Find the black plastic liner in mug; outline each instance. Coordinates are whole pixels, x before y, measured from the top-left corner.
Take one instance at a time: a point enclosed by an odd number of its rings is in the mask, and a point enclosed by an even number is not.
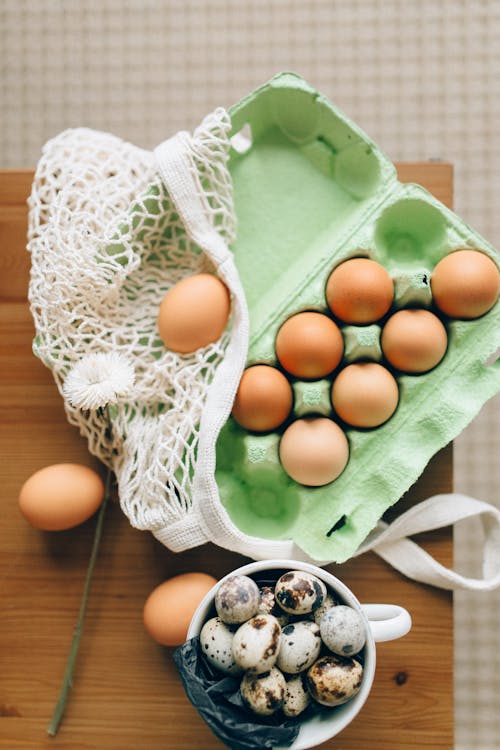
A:
[[[241,676],[225,676],[213,667],[204,656],[199,641],[199,635],[185,642],[172,654],[188,698],[217,737],[232,750],[259,750],[260,748],[289,747],[297,737],[302,723],[318,713],[331,713],[336,707],[326,707],[312,701],[308,708],[297,717],[287,717],[280,711],[270,716],[260,716],[252,713],[244,703],[239,690]],[[258,572],[250,576],[260,588],[266,586],[274,587],[277,580],[287,569]],[[339,601],[343,601],[336,591],[327,585],[328,591]],[[364,649],[354,657],[363,664]],[[217,615],[214,605],[212,611],[207,614],[207,620]]]

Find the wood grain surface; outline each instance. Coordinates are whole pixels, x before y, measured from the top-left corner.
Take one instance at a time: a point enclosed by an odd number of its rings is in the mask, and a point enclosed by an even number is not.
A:
[[[150,641],[142,626],[142,607],[147,596],[158,583],[177,573],[200,570],[219,577],[247,559],[210,545],[176,555],[163,548],[149,533],[133,530],[115,502],[106,518],[103,542],[96,570],[70,702],[61,730],[55,738],[47,738],[46,730],[59,690],[79,603],[96,518],[73,530],[50,534],[34,530],[22,519],[16,504],[21,483],[36,470],[51,463],[74,461],[100,468],[73,427],[68,425],[50,373],[31,353],[33,327],[26,299],[30,257],[25,251],[27,203],[32,172],[0,172],[0,409],[1,417],[0,626],[0,747],[4,750],[36,750],[55,747],[59,750],[210,750],[223,747],[186,699],[168,650]],[[453,616],[451,595],[404,579],[373,554],[329,568],[349,585],[360,600],[400,603],[411,612],[414,624],[411,634],[398,641],[377,646],[377,673],[371,695],[358,718],[335,739],[321,746],[338,750],[452,750],[453,744]],[[416,485],[395,507],[391,515],[432,494],[452,490],[452,454],[451,445],[433,459]],[[453,171],[448,164],[399,164],[400,180],[421,183],[450,206]],[[452,535],[449,529],[420,535],[419,541],[443,562],[452,563]]]

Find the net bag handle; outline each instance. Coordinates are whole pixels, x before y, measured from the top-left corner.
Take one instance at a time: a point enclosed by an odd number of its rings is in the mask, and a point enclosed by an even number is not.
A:
[[[500,586],[500,510],[488,503],[459,493],[447,493],[433,496],[415,506],[403,514],[389,525],[380,521],[377,528],[359,548],[355,557],[371,550],[400,572],[411,579],[445,589],[452,590],[491,591]],[[440,563],[408,537],[423,532],[448,526],[472,517],[479,517],[482,523],[484,534],[482,565],[482,577],[476,578],[466,577]]]

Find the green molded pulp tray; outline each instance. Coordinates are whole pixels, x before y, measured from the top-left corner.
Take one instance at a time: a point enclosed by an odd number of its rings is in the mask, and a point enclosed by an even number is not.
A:
[[[237,239],[232,249],[247,298],[251,328],[248,364],[264,363],[279,367],[274,350],[277,330],[288,317],[303,310],[328,312],[324,289],[330,272],[343,260],[362,255],[384,264],[395,282],[394,310],[406,306],[432,307],[430,276],[436,263],[455,248],[471,247],[487,253],[498,264],[498,256],[487,242],[420,186],[399,184],[393,164],[362,131],[325,98],[295,74],[281,74],[237,104],[231,111],[234,134],[249,128],[252,136],[242,148],[235,139],[230,162],[238,227]],[[298,485],[282,470],[277,453],[282,430],[268,434],[250,434],[230,418],[218,438],[216,475],[222,501],[234,523],[246,534],[271,539],[291,539],[314,559],[342,561],[351,556],[388,507],[397,501],[418,477],[434,453],[455,437],[476,414],[484,402],[500,389],[499,361],[484,364],[500,344],[500,307],[498,303],[485,316],[473,321],[444,320],[448,334],[448,351],[439,365],[425,375],[398,375],[400,402],[395,415],[379,428],[370,430],[347,428],[350,457],[344,472],[331,484],[315,488]],[[342,327],[346,351],[341,366],[359,359],[380,360],[379,325]],[[311,413],[334,417],[329,400],[329,381],[293,383],[295,399],[292,419]]]

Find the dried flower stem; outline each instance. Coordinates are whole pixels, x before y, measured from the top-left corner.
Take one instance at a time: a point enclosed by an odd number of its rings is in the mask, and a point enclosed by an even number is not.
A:
[[[72,685],[73,672],[77,658],[83,627],[93,573],[97,558],[103,528],[104,518],[111,491],[112,470],[108,468],[106,476],[104,496],[100,508],[94,533],[92,549],[87,569],[86,578],[82,596],[78,618],[74,629],[72,641],[68,656],[62,685],[58,700],[47,731],[50,736],[56,736],[62,720]],[[110,421],[108,411],[108,423]]]

